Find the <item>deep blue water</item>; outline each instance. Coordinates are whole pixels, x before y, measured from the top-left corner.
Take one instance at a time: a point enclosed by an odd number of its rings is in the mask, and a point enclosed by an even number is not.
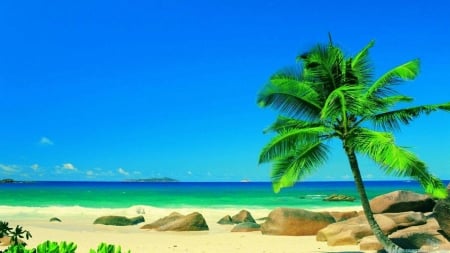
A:
[[[55,206],[70,206],[124,208],[136,205],[145,205],[157,207],[206,207],[217,208],[229,206],[237,206],[271,208],[280,206],[306,208],[315,208],[339,206],[352,206],[359,205],[359,198],[353,181],[301,182],[290,188],[285,188],[279,194],[274,193],[270,182],[249,182],[245,183],[237,182],[184,182],[162,183],[134,182],[55,182],[41,181],[39,182],[32,182],[5,184],[0,184],[0,195],[2,199],[0,205],[15,206],[32,206],[36,207]],[[369,198],[395,190],[409,190],[424,193],[418,182],[408,181],[366,181],[366,188]],[[348,195],[356,198],[355,202],[332,202],[322,201],[323,197],[336,193]]]

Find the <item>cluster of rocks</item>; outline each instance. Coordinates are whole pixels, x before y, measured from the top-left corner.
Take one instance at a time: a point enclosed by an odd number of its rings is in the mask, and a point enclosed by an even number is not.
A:
[[[235,225],[231,230],[231,232],[249,232],[258,231],[260,230],[260,226],[255,220],[252,216],[250,212],[246,210],[241,210],[240,212],[232,216],[228,215],[220,219],[217,223],[224,225]]]
[[[302,209],[286,208],[277,208],[270,212],[268,217],[262,218],[259,224],[246,209],[232,216],[227,215],[216,222],[223,225],[234,225],[230,232],[250,232],[259,231],[265,235],[285,235],[294,236],[315,235],[317,241],[326,241],[329,246],[360,244],[360,250],[381,250],[382,246],[375,237],[363,212],[350,211],[346,212],[314,212]],[[438,250],[450,250],[450,197],[444,200],[435,201],[427,195],[406,191],[395,191],[372,199],[370,203],[374,216],[382,231],[397,244],[405,248],[419,249],[425,251]],[[202,214],[196,212],[186,215],[175,212],[150,224],[143,225],[140,229],[151,229],[159,231],[199,231],[210,230]],[[128,218],[120,216],[104,216],[95,220],[94,224],[115,225],[135,225],[146,221],[143,216]]]
[[[448,239],[450,235],[450,199],[435,201],[427,195],[406,191],[396,191],[391,193],[379,196],[370,201],[371,208],[375,214],[374,216],[382,231],[401,247],[421,250],[427,252],[434,250],[450,250],[450,244]],[[375,237],[364,214],[360,212],[313,212],[301,209],[278,208],[272,211],[266,221],[261,226],[262,234],[299,236],[306,235],[316,235],[317,241],[325,241],[331,246],[360,244],[360,250],[381,250],[382,246]]]

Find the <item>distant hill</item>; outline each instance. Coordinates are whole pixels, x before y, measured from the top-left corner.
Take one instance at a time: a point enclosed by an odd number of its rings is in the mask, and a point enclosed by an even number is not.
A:
[[[135,182],[179,182],[178,180],[171,178],[167,177],[163,177],[161,178],[155,178],[139,179],[132,179],[126,181]]]
[[[0,183],[12,183],[16,182],[12,179],[6,178],[8,179],[2,179],[1,178]]]

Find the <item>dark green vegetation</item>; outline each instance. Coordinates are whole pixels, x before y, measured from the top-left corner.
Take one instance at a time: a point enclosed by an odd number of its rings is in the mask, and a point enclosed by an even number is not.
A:
[[[15,228],[9,227],[9,223],[7,222],[0,221],[0,238],[3,237],[10,237],[11,239],[11,244],[13,245],[17,245],[21,244],[26,245],[21,239],[27,239],[27,240],[32,237],[31,233],[27,230],[24,230],[22,226],[18,225]]]
[[[410,151],[396,144],[392,132],[399,129],[401,125],[406,125],[419,116],[439,110],[450,111],[450,103],[416,106],[404,108],[403,104],[412,102],[413,98],[402,94],[394,90],[394,86],[417,77],[419,70],[419,60],[412,60],[393,68],[377,79],[373,79],[374,70],[368,58],[370,48],[374,45],[373,41],[352,57],[345,56],[342,50],[333,44],[330,37],[330,44],[316,46],[297,57],[298,66],[275,73],[258,95],[258,104],[262,107],[271,107],[279,111],[281,115],[276,120],[265,132],[275,132],[275,137],[262,149],[258,163],[272,163],[271,176],[275,193],[282,188],[294,185],[296,181],[303,179],[325,163],[329,155],[331,141],[336,140],[340,142],[346,154],[362,204],[365,214],[374,233],[388,252],[411,252],[402,249],[387,238],[382,232],[373,216],[360,172],[357,155],[365,156],[375,161],[384,172],[389,175],[412,178],[418,180],[428,193],[440,198],[446,197],[447,192],[442,182],[428,171],[426,164]]]
[[[30,232],[28,230],[24,230],[21,226],[17,225],[15,229],[9,227],[9,223],[7,222],[0,221],[0,238],[5,237],[11,237],[11,245],[4,251],[0,251],[0,253],[75,253],[77,248],[76,244],[72,242],[67,242],[63,241],[59,243],[58,242],[46,241],[40,244],[35,248],[26,248],[26,243],[20,239],[28,239],[32,237]],[[105,243],[98,244],[97,250],[91,249],[89,253],[121,253],[121,247]],[[131,251],[126,251],[129,253]]]

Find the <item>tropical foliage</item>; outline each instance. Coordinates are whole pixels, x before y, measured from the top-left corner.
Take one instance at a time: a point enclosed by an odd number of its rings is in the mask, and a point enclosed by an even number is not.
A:
[[[374,45],[373,41],[352,57],[346,56],[340,48],[334,45],[330,38],[330,43],[325,45],[317,45],[307,52],[297,57],[298,63],[297,67],[288,68],[274,74],[258,95],[258,104],[262,107],[270,107],[279,111],[280,115],[266,131],[276,134],[261,151],[258,163],[272,163],[271,175],[274,191],[278,192],[282,187],[290,187],[315,171],[325,163],[330,154],[332,140],[339,140],[347,156],[365,213],[376,235],[388,251],[393,252],[399,249],[384,236],[373,218],[365,191],[356,155],[367,157],[375,161],[386,174],[395,176],[408,177],[418,180],[427,192],[438,198],[446,197],[447,192],[441,181],[430,173],[425,163],[409,150],[396,144],[392,133],[421,115],[440,110],[450,111],[450,103],[405,107],[401,106],[413,102],[413,98],[394,90],[395,86],[416,78],[419,72],[419,60],[415,59],[394,67],[377,79],[374,79],[374,69],[369,59],[369,51]]]

